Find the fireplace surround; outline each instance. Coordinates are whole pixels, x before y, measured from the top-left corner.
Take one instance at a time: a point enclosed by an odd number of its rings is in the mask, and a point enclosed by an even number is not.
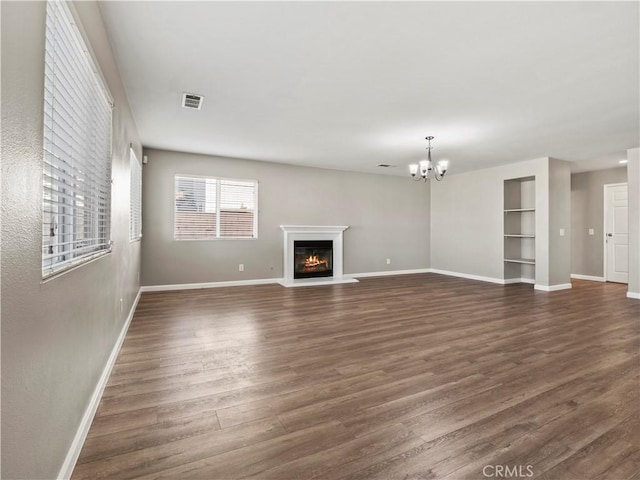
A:
[[[283,279],[278,283],[287,287],[358,282],[355,278],[343,277],[343,235],[348,226],[300,225],[280,225],[284,233],[283,268]],[[299,258],[298,263],[302,262],[302,269],[304,269],[304,261],[307,260],[307,273],[317,273],[322,270],[322,273],[317,275],[307,275],[305,279],[295,274],[296,266],[296,242],[302,242],[299,246],[306,247],[313,244],[308,242],[312,242],[318,245],[328,245],[320,242],[331,242],[331,259],[310,258],[306,257]],[[326,271],[329,264],[331,265],[331,275],[329,276]],[[318,249],[317,253],[321,253]]]

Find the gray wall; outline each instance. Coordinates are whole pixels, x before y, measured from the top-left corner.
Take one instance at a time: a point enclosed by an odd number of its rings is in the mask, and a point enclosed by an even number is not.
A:
[[[497,280],[504,279],[503,242],[504,205],[503,200],[504,180],[524,177],[535,176],[535,185],[536,285],[549,286],[549,158],[542,158],[518,163],[450,176],[444,182],[432,184],[431,207],[431,267],[438,270],[487,277]]]
[[[629,277],[628,292],[635,295],[638,299],[640,295],[640,148],[635,148],[627,151],[628,165],[627,164],[629,196]]]
[[[571,257],[571,273],[576,274],[599,277],[604,277],[603,265],[604,223],[604,184],[627,183],[627,171],[625,167],[571,174],[571,206],[572,228]],[[594,229],[594,235],[589,235],[589,228]]]
[[[45,6],[43,2],[2,2],[1,37],[2,72],[1,83],[2,105],[2,277],[1,281],[2,393],[2,478],[53,478],[57,476],[82,417],[139,288],[137,281],[140,244],[128,242],[128,144],[133,141],[139,154],[142,149],[96,3],[90,2],[77,4],[78,13],[115,101],[113,132],[113,174],[112,237],[115,242],[113,253],[43,283],[41,275],[43,100]],[[125,305],[121,312],[120,297]]]
[[[570,284],[571,262],[571,239],[572,235],[571,216],[571,179],[570,166],[568,162],[551,158],[549,162],[549,279],[549,285],[563,285]],[[559,234],[564,229],[564,235]]]
[[[344,273],[356,273],[425,268],[429,267],[429,185],[403,177],[354,173],[245,160],[223,158],[150,149],[144,151],[149,160],[143,169],[143,222],[142,285],[160,285],[273,278],[281,278],[283,274],[283,233],[278,225],[285,224],[318,225],[349,225],[344,237]],[[241,179],[256,179],[259,183],[259,214],[258,239],[237,240],[173,241],[174,179],[175,174],[205,175]],[[245,264],[245,272],[238,272],[239,263]],[[391,258],[391,265],[386,264],[386,258]]]

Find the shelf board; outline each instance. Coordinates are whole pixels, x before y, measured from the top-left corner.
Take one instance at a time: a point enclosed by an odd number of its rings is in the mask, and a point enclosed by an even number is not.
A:
[[[515,212],[513,213],[526,212],[535,212],[535,208],[518,208],[516,209],[505,209],[504,212],[506,213]]]
[[[535,259],[515,258],[511,259],[504,259],[504,262],[513,263],[526,264],[535,265]]]
[[[535,235],[533,234],[504,234],[504,237],[521,238],[535,238]]]

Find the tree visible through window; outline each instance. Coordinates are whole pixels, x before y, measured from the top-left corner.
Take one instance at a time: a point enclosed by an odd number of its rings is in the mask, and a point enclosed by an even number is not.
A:
[[[250,180],[233,180],[191,176],[176,175],[175,180],[175,205],[174,236],[176,240],[225,238],[257,238],[257,182]]]

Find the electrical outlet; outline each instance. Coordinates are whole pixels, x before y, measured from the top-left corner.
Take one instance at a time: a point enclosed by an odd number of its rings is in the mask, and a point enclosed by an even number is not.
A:
[[[589,228],[588,232],[590,236],[591,235],[594,235],[595,233],[594,229],[593,228]]]
[[[565,236],[565,229],[563,228],[561,228],[559,232],[560,236]]]
[[[239,264],[239,271],[242,272],[244,271],[244,264]]]
[[[386,264],[389,265],[391,264],[391,259],[389,258],[386,259]]]

